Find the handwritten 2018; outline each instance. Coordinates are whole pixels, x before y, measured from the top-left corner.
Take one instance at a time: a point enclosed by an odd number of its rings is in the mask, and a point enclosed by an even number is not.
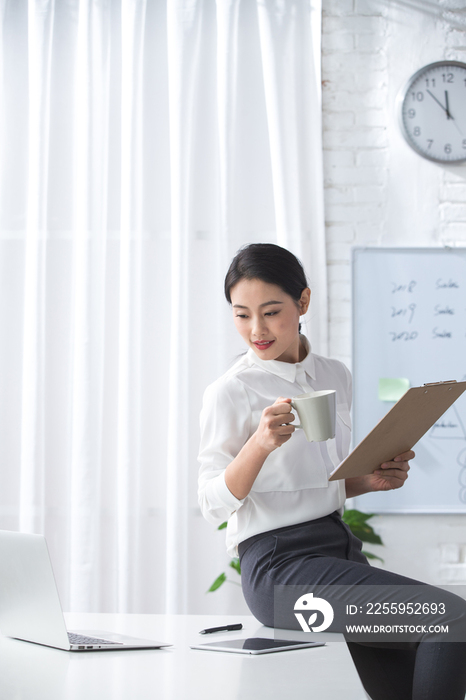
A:
[[[406,291],[410,293],[412,293],[417,283],[415,280],[411,280],[408,284],[400,284],[393,282],[392,283],[392,293],[394,293]]]

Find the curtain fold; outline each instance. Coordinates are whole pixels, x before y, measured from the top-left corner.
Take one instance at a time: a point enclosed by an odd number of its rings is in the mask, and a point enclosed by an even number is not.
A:
[[[118,409],[118,531],[117,535],[119,580],[118,599],[118,609],[130,612],[137,603],[137,576],[142,564],[137,549],[131,544],[140,541],[142,523],[136,515],[140,509],[140,494],[142,486],[141,439],[139,428],[141,420],[141,396],[143,379],[141,369],[142,316],[141,312],[142,292],[142,258],[143,252],[142,229],[142,157],[143,147],[142,116],[144,112],[143,77],[144,34],[146,10],[145,0],[138,2],[127,0],[122,3],[121,32],[121,63],[122,69],[121,98],[121,194],[120,267]]]
[[[44,440],[43,431],[45,372],[45,291],[47,266],[45,238],[46,234],[50,100],[50,69],[52,58],[52,40],[54,24],[54,1],[50,0],[41,4],[29,3],[28,50],[28,70],[30,78],[28,84],[28,154],[27,203],[25,240],[26,246],[23,330],[24,345],[22,375],[21,459],[20,496],[20,527],[25,530],[43,526],[44,482]]]
[[[232,586],[205,597],[212,580],[227,566],[222,533],[215,532],[200,516],[196,497],[198,421],[203,391],[243,349],[223,297],[223,278],[231,257],[241,245],[255,241],[278,242],[299,255],[309,273],[315,303],[306,327],[315,352],[326,352],[326,275],[322,179],[319,69],[320,6],[309,0],[155,0],[16,0],[2,5],[0,106],[0,369],[1,527],[46,534],[65,610],[196,613],[241,611],[241,593]]]
[[[105,313],[104,284],[106,269],[106,215],[108,128],[108,73],[109,27],[108,5],[98,12],[90,0],[83,0],[77,9],[76,46],[76,61],[72,68],[75,81],[72,99],[74,117],[72,127],[73,144],[72,197],[72,276],[70,378],[70,423],[69,522],[69,574],[70,608],[85,610],[91,597],[92,605],[97,605],[99,588],[98,563],[101,556],[101,463],[102,441],[104,341],[103,333]]]
[[[202,18],[202,7],[200,3],[187,3],[182,0],[169,0],[167,8],[169,99],[171,198],[171,271],[170,301],[171,319],[168,405],[169,419],[167,467],[167,546],[166,569],[167,611],[172,613],[178,611],[187,612],[187,577],[183,574],[188,556],[188,532],[189,524],[187,491],[178,487],[185,479],[185,465],[189,463],[189,439],[180,435],[180,427],[189,424],[188,406],[190,390],[189,371],[190,363],[186,329],[192,312],[189,283],[192,240],[191,229],[195,171],[193,167],[193,145],[196,104],[195,86],[198,81]],[[187,113],[192,118],[186,119]]]

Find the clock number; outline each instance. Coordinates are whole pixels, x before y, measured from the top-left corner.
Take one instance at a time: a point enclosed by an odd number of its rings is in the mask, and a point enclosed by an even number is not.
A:
[[[423,92],[417,92],[417,93],[413,91],[411,94],[414,101],[423,101],[424,97],[424,96]]]
[[[446,74],[442,74],[443,82],[452,83],[454,82],[454,77],[453,73],[448,73]]]
[[[436,79],[434,78],[431,79],[427,78],[426,79],[426,88],[431,87],[435,87],[436,83]]]
[[[466,139],[463,139],[462,144],[462,148],[465,149],[466,149]]]
[[[416,113],[417,112],[413,109],[409,109],[408,112],[408,117],[411,119],[415,117]]]
[[[450,144],[446,144],[444,147],[444,151],[446,154],[450,154],[452,150],[452,148]]]
[[[421,135],[421,130],[419,126],[416,126],[413,131],[414,136],[418,137],[419,136]]]
[[[428,149],[430,149],[433,143],[433,139],[429,139],[427,140],[428,144]]]

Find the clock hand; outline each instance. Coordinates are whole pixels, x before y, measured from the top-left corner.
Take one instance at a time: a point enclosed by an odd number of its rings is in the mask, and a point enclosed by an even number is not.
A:
[[[431,96],[437,103],[446,113],[447,119],[451,119],[454,123],[455,126],[461,135],[464,135],[458,124],[454,118],[449,111],[448,100],[448,93],[449,92],[445,91],[446,106],[442,105],[442,104],[428,88],[425,92],[428,92]]]
[[[451,120],[452,119],[455,126],[460,134],[461,135],[463,136],[464,135],[463,132],[459,126],[456,120],[450,115]]]
[[[451,114],[449,110],[449,108],[448,91],[445,91],[445,100],[447,116],[447,119],[451,119],[454,123],[455,126],[461,135],[463,135],[463,133],[459,126],[457,122]]]
[[[427,90],[426,90],[442,109],[446,112],[447,116],[447,118],[450,118],[448,110],[435,96],[428,88]]]
[[[451,115],[449,111],[448,95],[448,91],[445,90],[445,102],[447,117],[447,119],[452,119]]]

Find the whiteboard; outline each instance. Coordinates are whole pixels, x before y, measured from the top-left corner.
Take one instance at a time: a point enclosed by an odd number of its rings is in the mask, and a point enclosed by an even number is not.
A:
[[[425,383],[454,380],[466,381],[466,248],[354,248],[352,264],[353,344],[353,444],[358,444],[393,405],[393,401],[385,401],[379,391],[379,379],[408,379],[411,386],[419,386]],[[371,493],[355,499],[357,508],[376,513],[466,513],[466,398],[464,394],[457,401],[416,445],[409,478],[401,489],[380,493]]]

